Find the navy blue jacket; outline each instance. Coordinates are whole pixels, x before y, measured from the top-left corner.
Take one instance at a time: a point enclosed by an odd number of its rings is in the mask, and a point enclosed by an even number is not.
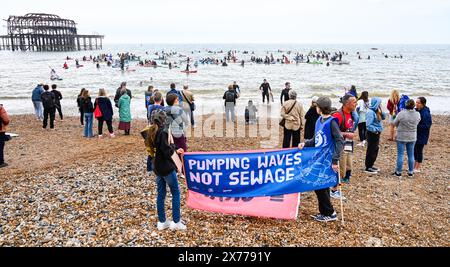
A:
[[[95,100],[94,105],[94,111],[97,105],[99,105],[101,111],[103,116],[102,115],[104,121],[112,120],[113,116],[113,110],[112,106],[111,101],[109,98],[105,97],[99,97]]]
[[[429,108],[425,106],[422,110],[416,110],[420,113],[421,119],[417,127],[417,139],[416,144],[426,145],[428,142],[430,131],[430,130],[432,123],[432,117],[430,113],[430,109]]]

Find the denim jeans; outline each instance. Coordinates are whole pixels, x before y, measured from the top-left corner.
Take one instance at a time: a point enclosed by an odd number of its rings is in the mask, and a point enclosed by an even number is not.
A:
[[[84,137],[93,137],[93,113],[86,113],[84,114],[85,118],[84,133]]]
[[[405,142],[397,141],[397,163],[396,170],[398,173],[402,173],[403,158],[405,147],[406,146],[407,155],[408,161],[408,173],[413,173],[414,169],[414,148],[415,142]]]
[[[235,108],[234,103],[227,102],[226,107],[225,105],[226,120],[227,122],[230,121],[230,114],[231,116],[231,121],[234,122],[235,120]]]
[[[172,171],[169,175],[162,177],[158,175],[156,180],[157,184],[157,189],[158,193],[157,198],[157,206],[158,220],[162,223],[166,221],[165,209],[166,187],[166,183],[169,187],[172,195],[172,216],[175,223],[179,222],[181,218],[180,203],[180,191],[178,183],[176,171]]]
[[[34,108],[35,110],[35,114],[38,119],[43,120],[44,117],[43,112],[43,105],[41,101],[33,101]]]

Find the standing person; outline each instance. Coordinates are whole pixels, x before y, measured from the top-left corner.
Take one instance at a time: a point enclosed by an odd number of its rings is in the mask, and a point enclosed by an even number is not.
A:
[[[306,112],[305,117],[305,122],[304,139],[306,140],[315,138],[314,137],[315,131],[315,127],[317,120],[320,116],[320,115],[317,111],[317,101],[318,97],[314,96],[312,100],[311,105],[308,111]]]
[[[285,102],[281,109],[281,116],[285,121],[284,127],[283,148],[297,147],[300,142],[301,136],[301,131],[304,125],[304,112],[303,107],[301,102],[297,101],[297,93],[293,90],[289,90],[289,100]],[[292,146],[290,145],[292,140]]]
[[[0,105],[0,168],[7,167],[8,165],[4,160],[4,149],[6,138],[6,127],[9,125],[10,121],[9,117],[6,110],[5,109],[1,103]]]
[[[391,91],[390,97],[387,103],[387,108],[389,112],[389,124],[390,130],[389,141],[394,141],[395,139],[395,126],[394,121],[398,113],[398,106],[400,102],[400,95],[398,91],[394,89],[394,90]]]
[[[130,101],[132,97],[132,95],[131,90],[127,89],[126,85],[128,84],[126,82],[122,82],[120,86],[116,91],[116,93],[114,99],[115,105],[118,109],[118,103],[120,98],[123,94],[122,93],[123,90],[125,90],[127,95],[130,97]]]
[[[256,114],[258,110],[257,109],[255,105],[253,105],[253,101],[249,99],[248,104],[245,110],[245,118],[246,124],[256,124],[257,122]]]
[[[287,82],[285,84],[285,89],[282,90],[280,98],[280,102],[283,107],[283,102],[287,102],[289,99],[289,92],[291,88],[290,89],[290,84],[291,83]]]
[[[59,114],[61,121],[63,121],[62,107],[61,104],[60,100],[63,98],[61,92],[57,90],[57,86],[58,85],[54,84],[52,86],[52,93],[54,94],[55,98],[55,107]]]
[[[43,84],[38,84],[34,90],[32,92],[32,100],[35,111],[35,116],[36,114],[37,119],[42,121],[44,117],[43,114],[43,107],[41,99],[41,95],[44,91],[43,86]]]
[[[77,105],[79,109],[80,116],[80,120],[81,126],[84,126],[84,112],[82,106],[82,98],[83,92],[87,89],[83,88],[82,88],[77,98]]]
[[[49,116],[50,118],[50,129],[54,129],[55,111],[55,103],[56,99],[54,94],[48,90],[50,89],[48,85],[44,85],[44,91],[41,95],[41,100],[44,108],[44,112],[43,127],[45,130],[47,128],[48,122]]]
[[[225,106],[226,120],[227,122],[230,121],[230,113],[231,115],[231,121],[234,122],[235,122],[235,109],[237,96],[235,91],[233,90],[233,86],[229,84],[228,89],[224,94],[223,98],[225,101]]]
[[[358,96],[357,92],[356,87],[355,85],[351,85],[351,89],[347,92],[347,94],[351,94],[352,95],[356,98],[358,98]]]
[[[152,101],[152,96],[154,92],[154,87],[151,85],[150,85],[145,93],[145,104],[146,110],[148,110],[148,106],[152,104],[153,104]],[[149,115],[150,114],[147,114],[147,118]]]
[[[181,220],[181,207],[180,203],[181,195],[177,177],[177,168],[175,163],[172,158],[174,153],[181,154],[185,152],[180,148],[177,149],[173,142],[168,142],[172,139],[165,126],[167,124],[165,112],[160,111],[156,111],[152,119],[152,125],[149,131],[149,144],[154,146],[155,153],[154,166],[154,171],[157,177],[156,179],[157,185],[157,208],[158,218],[157,229],[161,231],[168,228],[172,230],[186,230],[186,226]],[[167,221],[166,218],[165,209],[166,185],[169,186],[172,196],[172,213],[173,221]],[[177,99],[175,95],[172,94],[167,97],[167,102],[173,105]]]
[[[366,152],[365,167],[365,172],[371,174],[378,174],[379,169],[373,166],[377,158],[379,150],[379,144],[381,132],[383,131],[382,120],[385,120],[385,115],[381,108],[381,99],[376,97],[377,98],[372,98],[370,108],[365,115],[366,124],[365,127],[367,127],[367,142],[368,144]]]
[[[118,101],[119,115],[120,120],[119,125],[119,130],[123,130],[125,131],[125,135],[130,135],[131,121],[132,120],[131,115],[130,105],[131,103],[131,98],[127,93],[126,89],[122,89],[121,94],[122,94]]]
[[[351,94],[346,94],[342,99],[342,107],[336,112],[332,116],[338,119],[339,126],[342,134],[344,138],[344,150],[339,161],[340,173],[342,178],[342,182],[349,183],[351,175],[353,162],[353,143],[354,133],[353,131],[356,118],[354,118],[353,114],[356,108],[357,99]],[[331,189],[331,197],[339,199],[339,198],[346,199],[342,197],[340,191],[339,192],[336,187]]]
[[[366,113],[368,112],[369,108],[369,95],[367,91],[363,91],[357,102],[357,106],[356,110],[358,114],[359,119],[358,128],[359,136],[361,143],[357,145],[359,146],[365,146],[367,133],[366,126]]]
[[[164,110],[164,106],[162,105],[163,97],[162,99],[162,95],[159,91],[155,91],[152,97],[154,103],[148,106],[147,112],[148,116],[148,120],[149,124],[150,124],[152,120],[151,117],[154,111],[157,110]]]
[[[317,99],[317,112],[321,115],[316,123],[315,130],[315,138],[306,140],[305,143],[300,143],[298,146],[299,149],[303,149],[303,147],[320,147],[318,146],[329,147],[332,151],[332,159],[331,163],[334,171],[338,172],[340,168],[338,162],[341,156],[344,141],[336,118],[331,117],[331,100],[327,97],[321,97]],[[323,188],[325,189],[315,190],[319,205],[319,214],[312,216],[316,221],[323,222],[334,221],[338,218],[330,200],[330,188]],[[320,143],[319,140],[331,140]]]
[[[272,90],[271,89],[270,84],[266,81],[268,80],[264,79],[262,84],[260,86],[260,88],[259,88],[262,93],[263,103],[265,102],[265,98],[267,98],[267,104],[270,104],[270,99],[269,92],[271,93]]]
[[[182,107],[184,111],[190,118],[190,122],[192,127],[194,127],[195,126],[194,115],[193,113],[195,109],[195,105],[194,100],[195,102],[194,95],[189,89],[188,85],[184,85],[183,87],[183,91],[181,91],[183,102],[183,107]]]
[[[408,176],[412,177],[414,170],[414,146],[417,139],[417,127],[421,119],[420,113],[414,110],[415,105],[415,101],[413,99],[409,99],[406,103],[405,109],[400,112],[395,119],[394,123],[397,128],[397,136],[396,140],[397,144],[397,162],[395,173],[393,174],[400,177],[402,172],[403,158],[405,147],[406,147],[408,162]]]
[[[94,111],[98,106],[101,112],[102,116],[97,118],[98,122],[98,137],[101,138],[103,137],[102,132],[103,134],[103,123],[106,122],[108,130],[109,133],[111,138],[115,137],[112,124],[113,116],[114,112],[112,106],[111,101],[107,96],[105,89],[99,89],[98,98],[95,100],[94,105]]]
[[[179,106],[182,107],[183,105],[183,98],[180,92],[180,91],[177,90],[176,87],[175,83],[171,83],[170,86],[170,90],[167,92],[166,97],[166,99],[169,94],[174,94],[178,96],[179,100]]]
[[[94,109],[89,92],[88,90],[84,90],[82,95],[81,102],[81,107],[83,111],[85,123],[84,128],[84,134],[83,136],[87,138],[92,138],[93,136],[93,115]]]
[[[238,98],[239,98],[241,93],[240,88],[236,81],[234,81],[233,84],[233,89],[236,93]]]
[[[179,101],[177,95],[173,94],[169,94],[166,98],[166,101],[168,105],[165,109],[167,116],[166,124],[166,128],[169,129],[173,138],[176,148],[182,148],[186,153],[187,149],[186,128],[189,123],[189,119],[187,115],[179,105]]]
[[[432,124],[432,117],[430,113],[430,109],[426,105],[426,97],[419,97],[416,101],[416,111],[418,111],[420,115],[421,119],[417,127],[417,140],[415,144],[414,150],[414,154],[415,162],[414,172],[420,172],[420,167],[422,163],[423,159],[423,152],[424,146],[428,144],[429,137]]]

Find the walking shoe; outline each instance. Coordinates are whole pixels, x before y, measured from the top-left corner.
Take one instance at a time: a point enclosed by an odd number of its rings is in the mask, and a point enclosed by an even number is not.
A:
[[[409,177],[413,177],[413,173],[409,173],[408,171],[408,175]]]
[[[343,196],[342,196],[340,191],[338,190],[334,191],[335,192],[331,191],[330,192],[330,197],[337,199],[341,199],[342,197],[342,200],[346,200],[347,199]]]
[[[113,133],[111,133],[110,136],[110,138],[115,138],[115,134]]]
[[[414,171],[412,172],[416,173],[420,173],[422,172],[418,169],[414,169]]]
[[[185,224],[184,225],[182,221],[181,221],[177,223],[176,223],[172,221],[169,228],[172,230],[186,230],[187,228]]]
[[[350,183],[350,179],[345,177],[340,181],[343,183],[349,184]]]
[[[364,142],[359,142],[361,143],[357,144],[357,146],[364,147],[365,146]]]
[[[391,175],[394,175],[398,177],[401,177],[402,175],[402,174],[396,171]]]
[[[170,227],[171,223],[174,223],[171,221],[167,221],[163,223],[162,223],[158,221],[157,225],[157,229],[160,231],[164,230]]]
[[[373,166],[372,169],[378,172],[382,170],[378,168]]]
[[[3,168],[8,166],[8,164],[6,163],[2,163],[4,164],[0,164],[0,168]]]
[[[102,135],[98,135],[98,138],[101,139],[104,137]]]
[[[367,168],[365,169],[365,173],[374,174],[378,174],[378,171],[376,170],[372,167],[373,168]]]
[[[323,222],[336,221],[337,219],[337,215],[335,211],[332,215],[328,216],[321,214],[319,214],[312,217],[317,221]]]

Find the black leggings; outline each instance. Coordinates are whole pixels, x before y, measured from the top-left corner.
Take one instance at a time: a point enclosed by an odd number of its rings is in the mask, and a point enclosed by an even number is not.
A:
[[[84,113],[82,109],[79,110],[80,114],[80,121],[81,125],[84,125]]]
[[[109,133],[112,134],[113,132],[112,120],[105,120],[101,118],[99,118],[98,121],[98,134],[101,135],[102,135],[103,131],[103,123],[106,122]]]
[[[423,159],[423,150],[425,145],[423,144],[417,144],[416,142],[414,149],[414,155],[415,161],[419,162],[417,163],[422,163]]]
[[[265,98],[267,98],[267,103],[271,103],[270,102],[269,92],[264,92],[263,90],[262,94],[263,104],[265,102]]]
[[[358,126],[359,137],[361,142],[365,140],[366,140],[367,136],[366,122],[361,122],[363,123],[359,123]]]

